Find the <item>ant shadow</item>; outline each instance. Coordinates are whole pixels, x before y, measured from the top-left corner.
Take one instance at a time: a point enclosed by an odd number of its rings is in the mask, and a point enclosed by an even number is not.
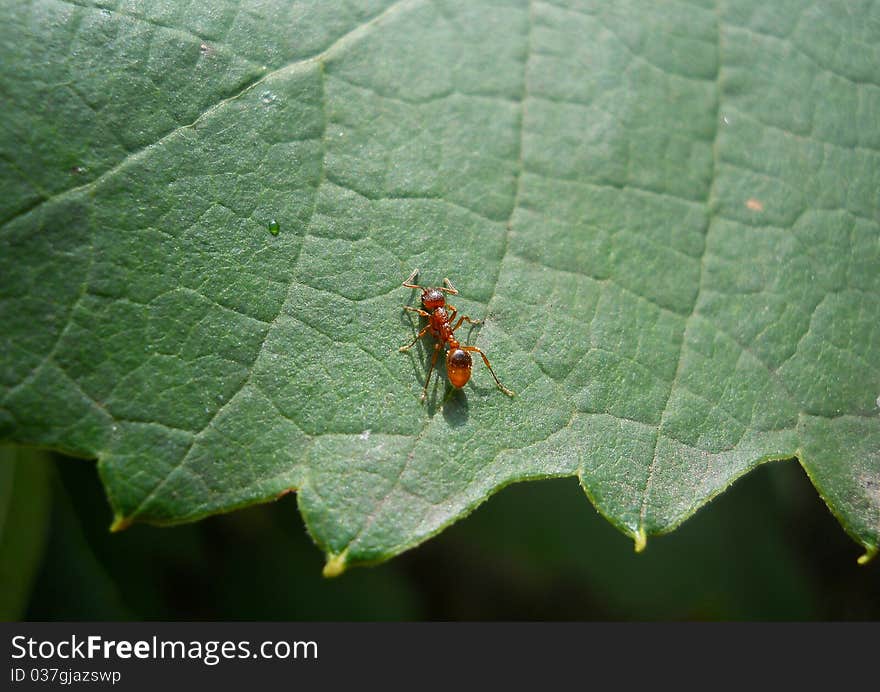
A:
[[[445,375],[445,363],[441,352],[431,375],[431,382],[428,387],[428,394],[425,403],[430,417],[434,416],[439,408],[448,424],[453,427],[460,427],[468,421],[469,411],[467,396],[463,390],[452,386]],[[418,341],[414,349],[407,352],[413,371],[413,377],[423,385],[434,354],[434,340],[426,336]],[[414,322],[410,313],[403,311],[400,316],[400,323],[409,327],[413,332],[413,336],[428,323],[424,318],[419,318],[418,322]],[[471,341],[471,331],[481,328],[482,324],[470,324],[467,334],[467,343]],[[438,390],[443,382],[442,396]],[[470,387],[475,387],[472,381]],[[476,388],[479,392],[482,388]],[[414,350],[418,353],[416,357]]]
[[[467,422],[469,417],[468,402],[466,394],[460,389],[455,388],[447,383],[447,393],[444,399],[442,407],[442,411],[445,421],[452,427],[459,427],[463,425]]]

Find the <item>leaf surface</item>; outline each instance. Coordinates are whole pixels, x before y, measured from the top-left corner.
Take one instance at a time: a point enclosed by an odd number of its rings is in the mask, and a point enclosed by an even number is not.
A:
[[[43,0],[26,5],[4,3],[0,285],[2,338],[0,434],[96,458],[120,528],[132,521],[175,523],[270,499],[294,488],[311,534],[328,555],[327,573],[388,558],[444,528],[507,483],[576,474],[598,510],[643,548],[647,535],[668,532],[744,473],[766,460],[797,457],[844,528],[873,555],[880,530],[880,13],[874,4],[720,2],[670,3],[539,2],[213,3],[210,8],[169,2],[102,7]],[[467,388],[451,393],[440,378],[423,406],[418,399],[431,348],[397,353],[420,326],[399,308],[418,297],[399,285],[415,266],[429,285],[450,277],[461,292],[454,303],[461,313],[488,320],[465,337],[486,351],[498,375],[518,396],[503,396],[479,360]]]

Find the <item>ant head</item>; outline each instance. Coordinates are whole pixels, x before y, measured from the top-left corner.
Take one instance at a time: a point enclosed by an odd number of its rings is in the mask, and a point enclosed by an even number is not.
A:
[[[436,288],[428,288],[423,291],[421,298],[421,301],[425,309],[431,310],[445,306],[445,297],[442,291]]]

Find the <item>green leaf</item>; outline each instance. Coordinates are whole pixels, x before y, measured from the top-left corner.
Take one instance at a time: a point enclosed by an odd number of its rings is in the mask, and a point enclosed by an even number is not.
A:
[[[880,14],[872,4],[786,2],[623,3],[559,2],[213,3],[210,10],[172,2],[92,7],[49,0],[3,6],[0,276],[2,347],[0,434],[96,458],[118,521],[179,522],[269,499],[295,488],[310,532],[329,557],[327,572],[388,558],[440,531],[507,483],[575,474],[600,512],[643,547],[647,536],[671,530],[745,472],[768,460],[797,457],[844,528],[873,555],[880,544],[880,192]],[[479,360],[465,390],[448,393],[443,378],[418,402],[431,345],[405,356],[396,351],[418,328],[399,308],[418,297],[399,285],[415,266],[423,282],[455,281],[459,311],[488,321],[468,334],[517,397],[503,396]]]

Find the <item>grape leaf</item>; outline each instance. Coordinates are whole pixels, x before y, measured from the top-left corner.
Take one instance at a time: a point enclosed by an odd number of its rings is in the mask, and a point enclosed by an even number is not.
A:
[[[577,475],[596,508],[642,548],[648,535],[668,532],[750,469],[768,460],[797,457],[844,528],[873,556],[880,541],[880,14],[871,3],[424,1],[353,3],[85,3],[41,0],[3,4],[0,277],[2,344],[0,435],[95,458],[116,516],[115,529],[134,521],[177,523],[263,501],[294,489],[311,534],[328,555],[326,574],[388,558],[428,538],[513,481]],[[448,277],[457,285],[456,308],[486,323],[458,333],[485,350],[514,399],[501,394],[479,359],[466,389],[450,392],[441,373],[424,405],[418,401],[432,346],[397,353],[420,326],[400,306],[418,298],[400,283],[416,267],[429,285]]]

